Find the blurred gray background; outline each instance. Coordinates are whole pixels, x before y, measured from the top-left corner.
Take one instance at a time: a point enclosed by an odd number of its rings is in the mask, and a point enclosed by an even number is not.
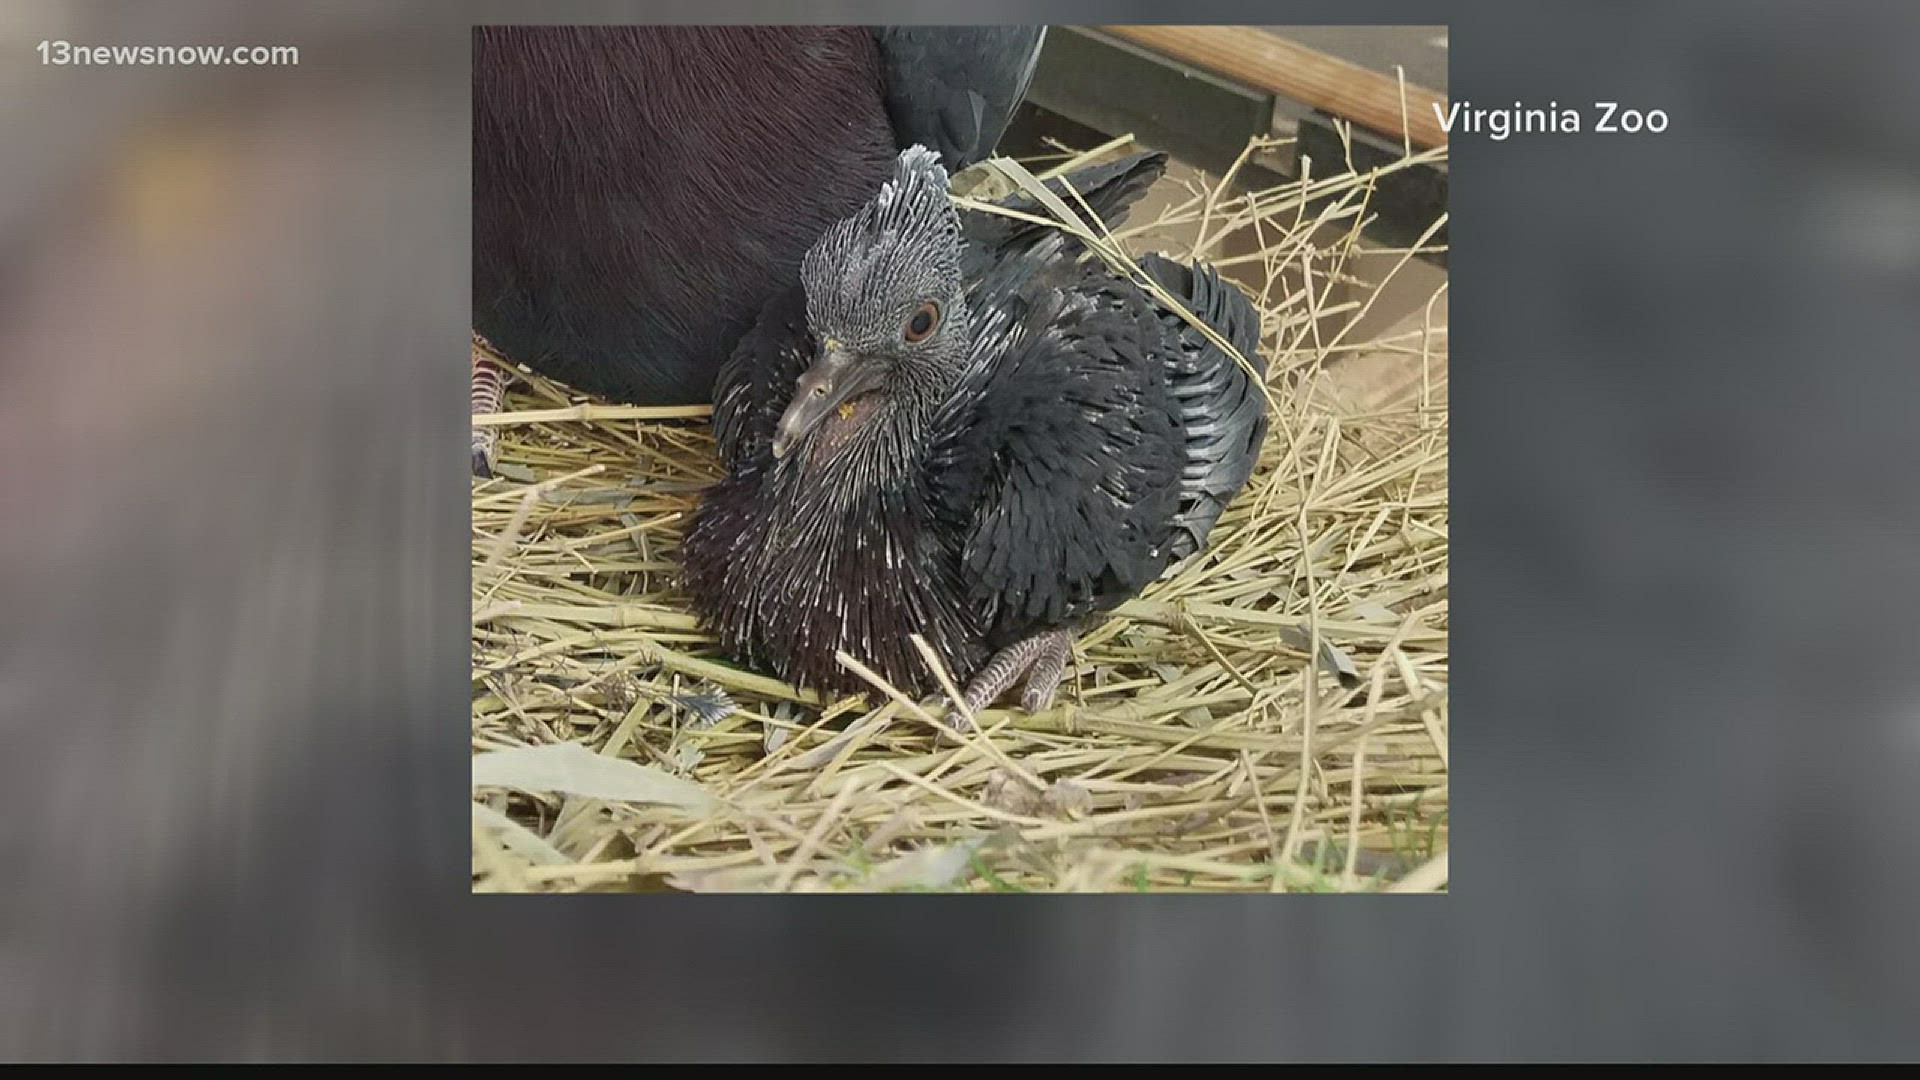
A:
[[[14,2],[0,8],[0,875],[0,1057],[30,1059],[1066,1059],[1905,1058],[1920,1050],[1915,823],[1920,817],[1920,492],[1920,183],[1920,7],[1884,4],[1185,3],[1185,22],[1450,24],[1450,94],[1480,102],[1617,100],[1670,112],[1665,136],[1455,141],[1452,153],[1456,854],[1449,898],[475,899],[466,883],[468,23],[528,19],[536,5],[247,4]],[[44,68],[35,42],[299,44],[298,68]],[[1000,3],[966,7],[966,18],[1086,24],[1166,20],[1163,4]],[[715,4],[538,4],[543,21],[714,19]],[[833,3],[808,16],[846,22],[954,18],[958,6]],[[790,5],[727,5],[728,17],[792,20]]]

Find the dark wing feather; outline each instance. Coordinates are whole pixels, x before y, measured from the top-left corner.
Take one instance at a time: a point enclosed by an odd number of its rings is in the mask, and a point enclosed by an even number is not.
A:
[[[1181,479],[1182,497],[1172,555],[1176,560],[1200,550],[1219,515],[1250,478],[1269,424],[1263,394],[1246,369],[1177,314],[1164,310],[1160,317],[1179,346],[1168,354],[1168,378],[1185,436],[1185,465]],[[1211,269],[1187,267],[1151,253],[1138,260],[1141,268],[1194,314],[1235,346],[1264,378],[1266,367],[1259,350],[1259,315],[1246,295]]]
[[[1044,37],[1044,27],[893,27],[878,28],[875,32],[882,63],[885,104],[901,149],[919,143],[939,153],[948,171],[957,171],[992,154],[1028,89]]]
[[[1160,356],[1177,345],[1136,290],[1086,269],[1077,285],[1012,302],[1026,310],[988,322],[967,379],[935,421],[929,475],[941,526],[958,539],[962,568],[995,647],[1115,606],[1152,582],[1163,571],[1181,491],[1182,439]]]
[[[804,290],[796,284],[767,303],[753,327],[746,333],[717,374],[714,395],[713,429],[720,461],[730,474],[763,457],[770,460],[770,449],[778,419],[792,396],[794,384],[811,361],[811,339],[806,323]]]
[[[1122,224],[1133,204],[1163,176],[1169,159],[1164,152],[1154,151],[1131,154],[1108,163],[1086,166],[1044,182],[1049,189],[1083,215],[1085,210],[1069,192],[1067,184],[1108,228]],[[1034,224],[983,210],[962,214],[962,228],[967,247],[963,260],[963,274],[971,281],[1013,260],[1035,266],[1064,255],[1070,243],[1076,253],[1080,246],[1054,226]],[[1051,220],[1051,216],[1031,195],[1015,191],[994,204],[1012,211]]]

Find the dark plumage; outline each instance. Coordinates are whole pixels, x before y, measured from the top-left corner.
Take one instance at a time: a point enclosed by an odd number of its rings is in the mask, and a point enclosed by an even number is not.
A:
[[[715,373],[769,298],[792,282],[802,254],[827,225],[853,212],[889,176],[896,152],[915,143],[935,147],[950,165],[965,165],[991,152],[1024,92],[1043,32],[1038,28],[691,27],[479,27],[474,36],[474,329],[505,356],[574,387],[614,400],[647,405],[708,402]]]
[[[884,27],[875,32],[885,76],[885,103],[900,150],[919,144],[937,151],[948,171],[956,171],[991,155],[1028,89],[1044,35],[1044,27]]]
[[[924,634],[979,707],[1031,667],[1024,702],[1032,709],[1050,698],[1072,627],[1138,593],[1175,561],[1200,549],[1224,505],[1246,484],[1267,427],[1261,390],[1226,353],[1056,229],[980,212],[956,213],[935,155],[910,149],[876,199],[825,233],[803,262],[800,286],[771,302],[719,377],[714,425],[727,477],[709,491],[684,541],[688,590],[705,623],[738,659],[804,685],[853,690],[864,686],[834,659],[841,648],[904,689],[925,693],[935,686],[908,635]],[[1141,268],[1258,365],[1258,318],[1248,298],[1212,273],[1148,255]],[[1110,225],[1165,168],[1164,155],[1145,154],[1075,173],[1069,181]]]

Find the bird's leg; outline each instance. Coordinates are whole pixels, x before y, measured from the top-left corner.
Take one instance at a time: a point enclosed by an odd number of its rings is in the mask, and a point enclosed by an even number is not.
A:
[[[1066,666],[1071,657],[1071,634],[1063,629],[1040,635],[1041,650],[1029,669],[1021,699],[1021,707],[1032,714],[1048,708],[1065,673]]]
[[[1049,705],[1060,682],[1071,651],[1071,634],[1065,630],[1054,630],[1035,635],[1002,649],[989,660],[968,684],[964,696],[969,709],[975,712],[985,709],[1024,676],[1024,688],[1021,698],[1021,707],[1029,712],[1039,712]]]
[[[511,377],[510,369],[498,359],[484,339],[475,333],[473,337],[471,387],[470,396],[471,414],[476,416],[501,411],[504,405],[506,387]],[[473,476],[490,477],[498,440],[498,427],[476,427],[472,429],[471,454]]]

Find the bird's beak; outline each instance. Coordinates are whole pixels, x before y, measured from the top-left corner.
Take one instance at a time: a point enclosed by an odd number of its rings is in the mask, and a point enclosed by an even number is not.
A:
[[[772,449],[775,459],[783,458],[835,411],[883,385],[886,368],[880,361],[849,351],[839,343],[830,340],[823,347],[817,360],[796,382],[793,398],[778,423]]]

